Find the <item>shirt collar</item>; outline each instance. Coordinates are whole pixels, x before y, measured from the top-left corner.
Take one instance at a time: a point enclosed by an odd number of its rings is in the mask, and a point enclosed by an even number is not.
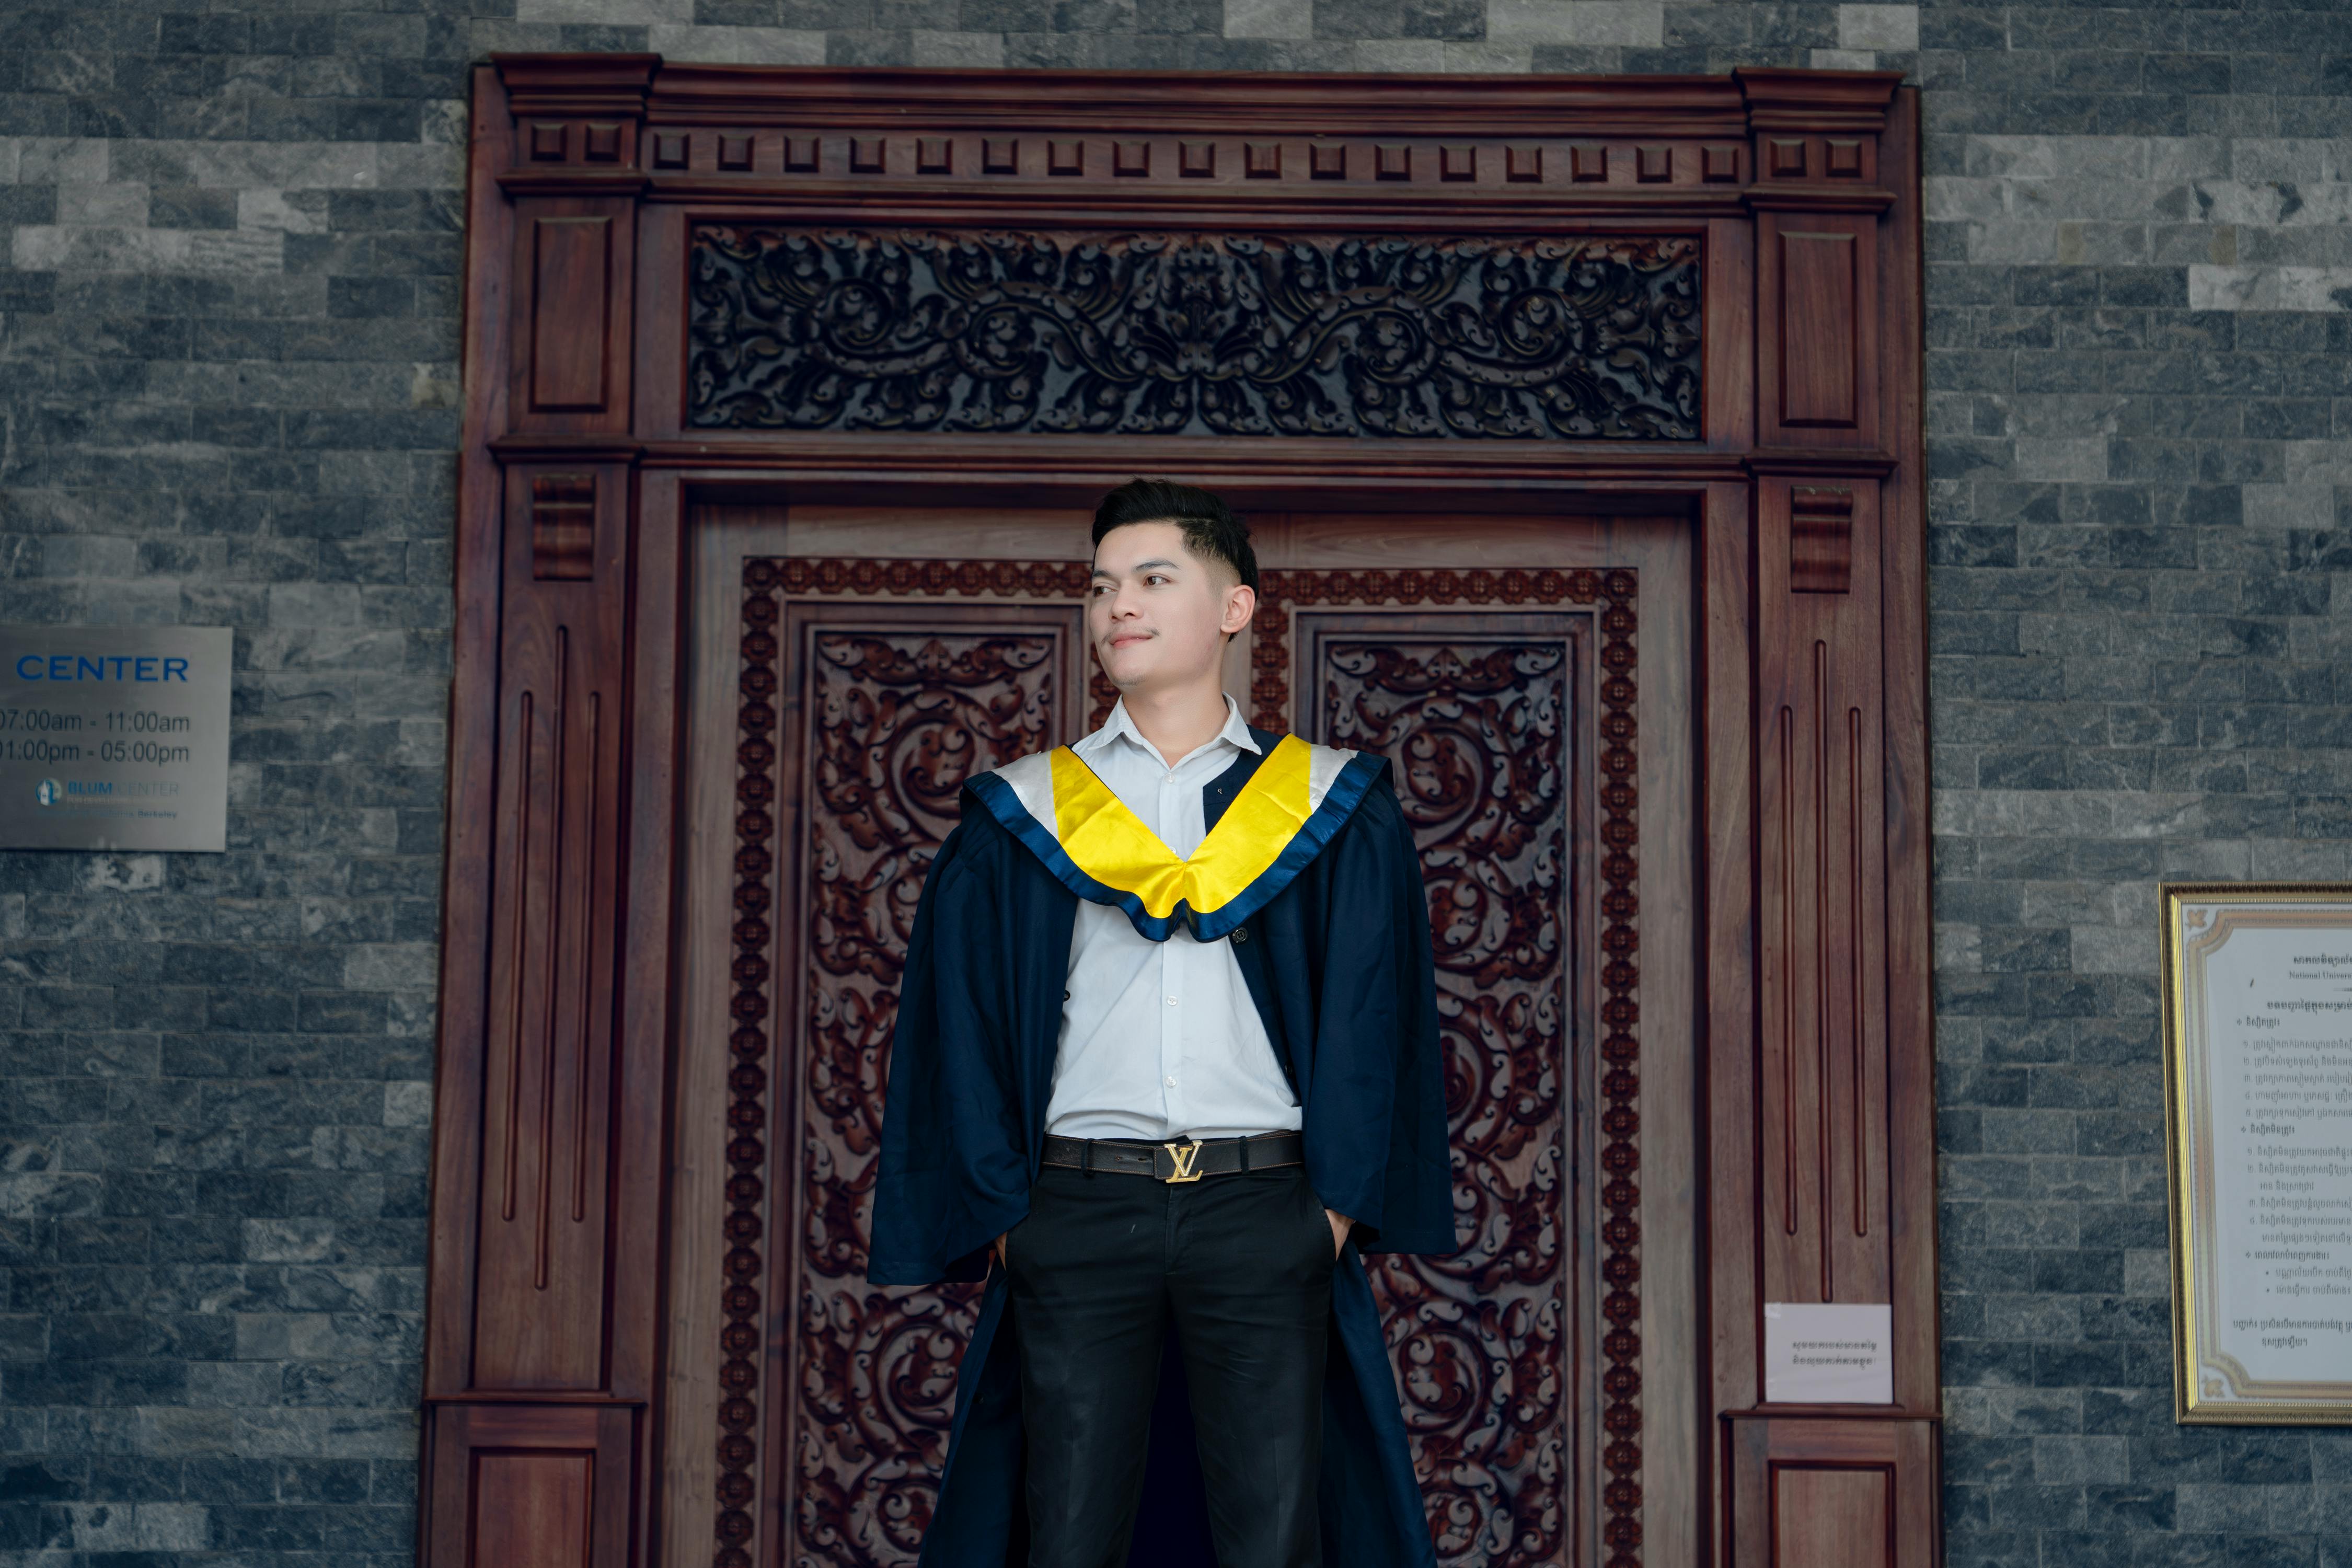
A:
[[[1074,742],[1072,749],[1082,755],[1090,755],[1124,738],[1139,748],[1150,749],[1126,709],[1123,699],[1118,700],[1102,727]],[[1230,692],[1224,696],[1227,711],[1227,720],[1211,743],[1220,740],[1252,752],[1262,752],[1262,748],[1255,739]]]

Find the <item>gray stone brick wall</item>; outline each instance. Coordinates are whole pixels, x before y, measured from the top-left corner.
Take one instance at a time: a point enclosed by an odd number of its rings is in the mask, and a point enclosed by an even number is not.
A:
[[[1741,63],[1902,68],[1927,91],[1933,672],[1949,1559],[1973,1564],[2352,1564],[2352,1442],[2334,1431],[2178,1429],[2170,1421],[2152,893],[2158,878],[2352,876],[2352,605],[2335,595],[2352,553],[2352,9],[2337,4],[1916,5],[1497,0],[384,0],[381,9],[213,1],[209,6],[17,4],[0,13],[0,620],[227,624],[240,627],[230,853],[219,858],[0,855],[0,1568],[405,1563],[410,1558],[446,688],[465,64],[495,48],[656,49],[686,59],[1101,68],[1717,71]]]

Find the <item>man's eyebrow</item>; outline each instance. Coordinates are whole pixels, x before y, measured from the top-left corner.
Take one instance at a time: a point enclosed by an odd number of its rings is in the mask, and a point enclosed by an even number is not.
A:
[[[1136,563],[1130,571],[1139,572],[1154,567],[1175,569],[1181,568],[1176,561],[1154,559]],[[1116,574],[1097,566],[1091,573],[1092,577],[1116,579]]]

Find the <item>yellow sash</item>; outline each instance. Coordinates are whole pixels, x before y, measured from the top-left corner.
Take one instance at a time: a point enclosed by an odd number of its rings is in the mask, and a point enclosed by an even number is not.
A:
[[[1197,916],[1217,910],[1251,888],[1287,849],[1309,819],[1309,746],[1294,736],[1281,738],[1190,858],[1178,858],[1068,746],[1056,748],[1050,756],[1056,836],[1062,848],[1079,870],[1111,889],[1132,893],[1154,920],[1164,920],[1183,903]]]

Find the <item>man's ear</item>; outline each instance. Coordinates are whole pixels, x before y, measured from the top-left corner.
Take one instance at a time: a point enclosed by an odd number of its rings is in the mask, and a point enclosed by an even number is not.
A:
[[[1223,615],[1221,618],[1221,629],[1228,638],[1248,626],[1255,613],[1256,596],[1255,590],[1244,584],[1236,584],[1226,591]]]

